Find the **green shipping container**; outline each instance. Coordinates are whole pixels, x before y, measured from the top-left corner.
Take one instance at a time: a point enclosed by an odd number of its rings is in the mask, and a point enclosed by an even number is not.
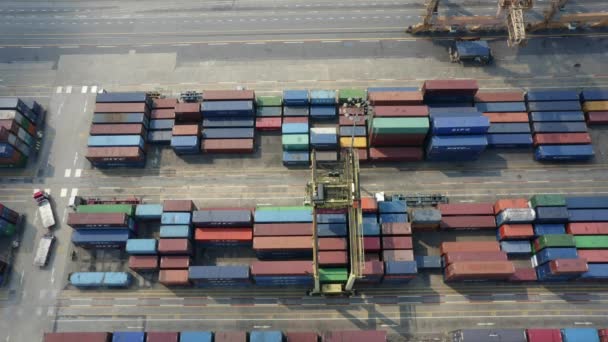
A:
[[[547,235],[543,235],[538,238],[535,242],[534,246],[536,251],[539,251],[545,248],[556,247],[575,247],[575,241],[572,235],[564,234],[549,234]]]
[[[27,164],[28,157],[23,155],[17,162],[9,164],[0,164],[0,169],[9,168],[22,168],[26,166]]]
[[[81,213],[124,213],[130,216],[134,216],[135,206],[127,204],[96,204],[92,205],[80,205],[76,207],[76,212]]]
[[[312,214],[312,207],[306,206],[260,206],[255,208],[256,211],[293,211],[298,210],[311,212]]]
[[[306,134],[283,134],[282,137],[282,145],[284,150],[295,151],[308,151],[309,147],[309,136]]]
[[[325,268],[319,268],[319,276],[320,282],[324,283],[341,282],[346,282],[348,277],[348,273],[346,268],[335,268],[331,269]]]
[[[2,232],[2,236],[10,236],[14,235],[14,234],[16,230],[16,226],[13,224],[8,224]]]
[[[566,200],[564,196],[560,195],[535,195],[530,198],[530,203],[533,208],[547,206],[566,206]]]
[[[372,133],[377,134],[426,134],[429,129],[429,122],[428,118],[419,118],[414,117],[410,118],[374,118],[371,127]]]
[[[366,90],[362,89],[342,88],[344,89],[339,89],[339,95],[338,93],[339,103],[343,103],[347,102],[349,98],[355,98],[366,99],[367,95]]]
[[[259,107],[277,107],[282,106],[282,97],[280,96],[260,96],[256,97],[256,105]]]
[[[581,249],[608,249],[608,235],[603,235],[599,236],[573,236],[576,244],[576,248]]]

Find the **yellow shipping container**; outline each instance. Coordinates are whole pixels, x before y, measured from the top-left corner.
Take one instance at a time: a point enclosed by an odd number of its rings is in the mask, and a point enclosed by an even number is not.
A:
[[[588,101],[583,104],[583,108],[585,112],[596,111],[608,111],[608,101]]]
[[[353,142],[351,137],[341,137],[340,140],[340,145],[342,148],[351,147],[351,142],[354,143],[352,147],[357,148],[366,148],[367,146],[367,138],[365,137],[355,137]]]

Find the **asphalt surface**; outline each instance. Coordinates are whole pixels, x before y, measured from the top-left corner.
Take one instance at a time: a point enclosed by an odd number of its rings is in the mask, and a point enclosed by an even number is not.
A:
[[[50,110],[42,153],[25,171],[0,170],[0,202],[29,215],[9,285],[1,295],[0,341],[38,341],[42,331],[142,330],[229,329],[387,329],[395,340],[441,337],[441,332],[463,327],[607,326],[605,302],[608,291],[600,284],[513,285],[499,284],[445,285],[438,274],[421,277],[408,286],[364,288],[353,298],[327,300],[303,297],[304,289],[253,289],[245,293],[228,290],[165,289],[144,283],[141,290],[80,292],[65,288],[66,280],[75,263],[69,262],[71,229],[64,224],[70,196],[120,198],[137,196],[150,203],[172,198],[194,199],[199,206],[240,206],[301,204],[309,170],[282,168],[279,135],[262,134],[255,154],[246,157],[200,156],[181,159],[168,149],[151,149],[145,170],[93,170],[83,157],[96,93],[101,90],[158,90],[168,95],[191,89],[224,89],[244,85],[261,93],[274,93],[284,88],[325,88],[406,85],[419,86],[424,79],[474,77],[484,89],[524,89],[532,87],[599,87],[608,85],[604,62],[608,46],[603,32],[542,33],[533,37],[526,48],[510,49],[501,34],[489,36],[497,62],[489,68],[469,68],[448,63],[446,51],[448,40],[412,37],[403,33],[404,28],[419,21],[422,8],[416,1],[265,1],[146,1],[144,7],[140,1],[3,2],[0,8],[0,96],[15,95],[34,98]],[[541,164],[532,160],[532,151],[487,151],[480,161],[464,164],[408,163],[363,166],[361,178],[364,192],[443,193],[456,202],[491,201],[499,197],[528,196],[537,193],[608,194],[608,178],[604,129],[592,129],[597,156],[593,163],[561,165]],[[41,231],[31,194],[35,189],[49,189],[55,203],[57,244],[48,267],[38,271],[31,263]],[[441,15],[493,15],[496,9],[494,1],[464,1],[459,5],[451,3],[440,8]],[[565,13],[606,11],[604,1],[569,2]],[[537,1],[537,9],[528,16],[538,16],[547,1]]]

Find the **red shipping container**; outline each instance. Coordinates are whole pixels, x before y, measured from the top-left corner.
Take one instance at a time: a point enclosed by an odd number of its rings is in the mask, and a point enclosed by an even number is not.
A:
[[[423,100],[423,94],[419,91],[382,91],[376,92],[368,93],[368,99],[372,105],[377,106],[388,106],[411,105],[415,105],[422,104]]]
[[[380,261],[380,254],[375,252],[373,253],[369,252],[365,252],[364,259],[365,257],[365,261]]]
[[[344,115],[348,114],[352,116],[354,115],[357,116],[363,116],[364,114],[364,108],[358,107],[339,107],[339,115],[343,116]]]
[[[186,125],[174,125],[172,131],[172,135],[175,136],[197,136],[200,134],[200,130],[198,125],[194,124],[190,124]]]
[[[502,251],[484,252],[473,252],[466,251],[462,252],[451,252],[444,254],[444,261],[446,266],[455,262],[468,261],[507,261],[508,257],[506,253]]]
[[[203,139],[201,142],[201,151],[208,153],[252,153],[254,149],[254,139]]]
[[[438,204],[438,208],[441,212],[442,216],[453,216],[476,215],[494,215],[493,210],[493,205],[490,203],[460,203],[458,204]]]
[[[468,262],[456,262],[449,265],[445,270],[445,276],[446,280],[484,279],[508,279],[516,272],[512,261],[470,261]]]
[[[385,147],[404,146],[422,146],[426,138],[426,134],[372,134],[369,138],[369,143],[373,146],[378,147],[387,146]]]
[[[158,268],[158,256],[152,255],[133,255],[129,257],[128,265],[130,269],[135,270],[154,270]]]
[[[165,109],[174,108],[178,102],[176,98],[157,98],[153,100],[152,108],[155,109]]]
[[[440,224],[440,228],[445,229],[495,229],[496,227],[495,216],[448,216],[446,217],[442,217],[442,220]]]
[[[409,249],[393,250],[388,250],[386,249],[382,251],[382,260],[385,261],[413,261],[414,257],[413,250]]]
[[[252,276],[295,276],[310,275],[313,273],[312,264],[312,260],[302,261],[291,260],[289,261],[253,261],[250,267]]]
[[[523,92],[513,91],[515,92],[478,92],[475,96],[475,102],[521,102],[525,101]]]
[[[344,265],[348,263],[348,253],[345,251],[318,251],[318,261],[320,266],[340,266]]]
[[[391,235],[411,235],[412,231],[412,227],[410,222],[397,222],[393,223],[382,223],[381,225],[382,235],[390,236]]]
[[[149,109],[146,103],[96,103],[95,106],[94,113],[145,113],[147,116],[149,113]]]
[[[188,122],[197,122],[201,121],[200,103],[178,103],[175,107],[175,118],[177,121]]]
[[[381,247],[381,242],[380,237],[364,237],[363,239],[363,243],[364,251],[375,252],[380,251]]]
[[[440,250],[442,255],[447,253],[458,252],[500,252],[500,246],[498,242],[494,241],[460,241],[458,242],[442,242],[440,246]]]
[[[215,332],[214,335],[214,342],[247,342],[247,333],[244,331],[240,331],[238,332]]]
[[[598,334],[601,338],[602,337],[608,336],[608,329],[598,329]]]
[[[68,213],[67,224],[68,225],[74,228],[87,228],[110,227],[127,227],[129,217],[124,213],[80,213],[74,212],[72,213]]]
[[[275,236],[273,237],[253,237],[253,250],[266,250],[268,251],[273,250],[312,250],[312,236]]]
[[[315,332],[286,332],[285,334],[286,338],[286,342],[318,342],[318,334]]]
[[[163,269],[187,269],[190,265],[190,257],[188,256],[163,256],[160,260],[160,268]]]
[[[375,213],[378,211],[378,207],[376,199],[372,197],[362,197],[361,200],[361,207],[363,212],[366,213]]]
[[[578,258],[580,259],[558,259],[550,261],[549,266],[551,270],[552,274],[560,275],[565,274],[579,274],[584,273],[588,271],[588,265],[586,260]]]
[[[106,332],[59,332],[55,333],[49,332],[44,334],[44,342],[104,342],[110,342],[111,338],[110,334]]]
[[[261,224],[258,223],[254,224],[253,233],[254,236],[307,236],[311,237],[313,233],[313,227],[311,223],[275,223]]]
[[[189,239],[159,239],[158,244],[158,253],[162,255],[170,254],[189,255],[191,252],[191,247]]]
[[[353,330],[351,331],[333,331],[324,333],[322,341],[325,342],[387,342],[387,332],[383,330]]]
[[[171,109],[155,109],[151,111],[151,116],[150,114],[151,119],[175,119],[175,111],[172,107]]]
[[[608,111],[598,111],[594,112],[588,112],[587,115],[587,124],[590,125],[597,125],[608,124]]]
[[[508,280],[510,282],[533,282],[537,281],[537,276],[535,268],[531,267],[527,268],[517,268],[516,267],[515,272]]]
[[[348,117],[344,116],[340,116],[339,119],[339,125],[341,126],[345,126],[352,127],[353,125],[358,126],[366,126],[366,122],[365,118],[361,116],[356,120],[352,119],[357,117],[352,116]]]
[[[534,230],[532,224],[505,224],[499,227],[499,235],[501,240],[518,239],[526,239],[534,237]]]
[[[495,113],[491,112],[487,112],[482,114],[489,119],[491,123],[528,123],[529,121],[528,112],[503,112]]]
[[[203,101],[238,101],[242,100],[247,101],[255,101],[255,94],[253,90],[205,90],[202,94]]]
[[[251,242],[253,238],[253,233],[251,228],[240,228],[196,228],[195,233],[195,240],[201,242],[225,242],[229,241],[231,242],[242,243]]]
[[[354,151],[357,153],[359,161],[361,162],[365,162],[369,160],[369,154],[367,149],[365,148],[354,148]]]
[[[143,135],[145,131],[143,124],[92,124],[90,130],[90,135]]]
[[[164,285],[169,286],[184,286],[190,284],[188,278],[189,272],[188,268],[184,270],[160,270],[159,275],[159,282]]]
[[[196,210],[196,208],[191,200],[164,200],[163,205],[163,212],[192,212],[190,211]]]
[[[495,202],[494,207],[494,214],[497,215],[501,212],[506,209],[513,208],[521,208],[525,209],[529,208],[529,204],[527,199],[523,198],[516,198],[514,199],[500,199]]]
[[[608,263],[608,250],[600,250],[584,249],[580,249],[578,250],[577,250],[579,258],[584,259],[589,263]]]
[[[582,222],[578,223],[568,223],[566,226],[566,230],[568,234],[575,235],[608,235],[608,222]]]
[[[283,123],[308,123],[309,121],[308,117],[284,117],[283,119]]]
[[[369,159],[373,161],[381,161],[379,162],[387,161],[385,162],[392,161],[396,162],[403,161],[421,161],[423,158],[423,151],[421,148],[411,147],[381,147],[377,148],[373,147],[369,149]]]
[[[257,119],[256,117],[256,122],[255,126],[257,130],[264,131],[274,131],[281,130],[282,124],[282,118],[280,117],[258,117]]]
[[[389,236],[387,237],[382,237],[382,249],[412,249],[413,247],[412,236]]]
[[[416,105],[412,106],[374,106],[374,117],[425,117],[429,115],[429,111],[428,106],[424,105]]]
[[[590,133],[547,133],[545,134],[534,134],[533,141],[535,146],[540,145],[551,145],[570,144],[574,145],[579,144],[592,144]]]
[[[374,276],[376,277],[380,277],[384,275],[384,262],[380,261],[368,261],[366,260],[364,264],[363,275],[365,277],[370,277]]]
[[[464,95],[469,95],[474,96],[477,92],[479,88],[476,80],[466,79],[450,79],[446,80],[429,80],[425,81],[423,85],[422,90],[425,94],[438,94],[457,95],[455,94]]]
[[[562,342],[562,338],[560,329],[526,329],[526,335],[528,339],[528,342]]]
[[[337,251],[346,250],[347,248],[347,242],[346,238],[319,237],[318,242],[318,249],[321,251]]]
[[[178,342],[178,338],[179,334],[178,332],[147,332],[146,342]]]

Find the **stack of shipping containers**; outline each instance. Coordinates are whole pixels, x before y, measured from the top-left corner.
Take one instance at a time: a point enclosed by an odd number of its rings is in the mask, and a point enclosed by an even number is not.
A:
[[[347,268],[349,260],[348,247],[348,221],[346,212],[335,211],[325,213],[320,211],[316,216],[318,243],[318,262],[320,268]]]
[[[159,283],[171,286],[189,285],[188,277],[189,275],[190,260],[192,253],[191,239],[192,213],[196,208],[191,200],[165,200],[163,204],[163,212],[161,216],[161,230],[165,230],[158,242],[158,253],[160,256],[160,262]],[[166,231],[173,231],[175,234],[166,234]]]
[[[124,248],[129,238],[136,235],[137,226],[134,219],[134,206],[129,204],[93,204],[78,206],[75,213],[68,213],[67,224],[73,228],[72,239],[73,244],[85,248]]]
[[[253,226],[251,209],[247,208],[209,208],[200,210],[193,212],[193,223],[195,226],[195,239],[197,246],[205,249],[214,248],[219,248],[228,249],[232,247],[251,247],[253,238],[252,225]]]
[[[528,148],[532,146],[532,138],[528,115],[523,92],[516,91],[514,92],[478,92],[475,96],[475,105],[478,111],[483,113],[490,121],[490,125],[487,136],[488,142],[488,147],[501,148]]]
[[[384,263],[380,255],[382,250],[381,241],[382,237],[380,225],[378,221],[378,205],[376,199],[372,197],[365,197],[361,199],[361,204],[363,215],[362,229],[363,235],[363,244],[365,255],[365,263],[362,278],[357,280],[358,283],[377,283],[381,282],[384,274]]]
[[[204,153],[253,153],[254,149],[255,135],[255,120],[256,116],[255,107],[255,93],[251,90],[226,90],[222,91],[203,91],[203,102],[200,106],[203,119],[203,140],[201,144],[201,151]]]
[[[0,203],[0,236],[11,236],[15,234],[16,230],[16,226],[20,216],[17,212]]]
[[[486,134],[489,128],[489,120],[473,106],[474,97],[478,90],[477,82],[473,80],[434,80],[425,82],[422,89],[425,103],[430,106],[430,118],[432,129],[432,134],[426,148],[427,160],[438,161],[463,161],[476,160],[487,147],[487,141]]]
[[[150,107],[152,103],[146,93],[103,93],[97,95],[95,107],[86,157],[94,167],[144,167],[146,158],[146,141],[149,124]]]
[[[500,245],[495,241],[460,241],[458,242],[445,242],[441,243],[440,252],[442,256],[444,269],[444,278],[446,282],[455,281],[482,280],[508,280],[515,274],[515,267],[513,262],[509,261],[505,252],[500,250]]]
[[[608,123],[608,89],[586,89],[581,92],[580,96],[588,125],[602,125]]]
[[[175,120],[175,108],[177,105],[177,99],[173,98],[165,98],[161,99],[153,99],[152,108],[150,116],[150,122],[148,132],[148,143],[153,144],[170,144],[172,136],[172,130]]]
[[[170,144],[175,153],[179,155],[190,154],[198,154],[200,150],[200,131],[199,127],[201,122],[200,104],[197,102],[183,102],[175,104],[175,119],[171,126],[172,135]]]
[[[579,93],[575,91],[559,90],[530,90],[527,94],[527,105],[534,133],[535,159],[539,161],[580,161],[592,159],[594,155],[593,149],[579,98]]]
[[[128,264],[130,269],[136,272],[143,272],[156,271],[159,266],[159,259],[157,251],[157,239],[147,239],[151,242],[147,242],[151,247],[154,243],[154,252],[142,255],[142,253],[130,253]],[[135,211],[135,218],[139,225],[146,222],[156,221],[160,222],[163,211],[163,206],[160,204],[137,204]],[[130,239],[127,242],[127,252],[129,252],[129,242],[134,240]],[[163,236],[161,231],[161,233],[161,239]],[[138,245],[140,242],[136,242]],[[146,242],[141,243],[145,244]]]
[[[339,121],[338,132],[341,148],[346,148],[352,145],[355,151],[358,155],[359,160],[362,162],[369,160],[369,155],[367,137],[367,125],[364,108],[349,105],[349,101],[361,101],[366,99],[367,95],[365,90],[359,89],[344,88],[338,90],[337,98],[338,102],[338,109]],[[353,135],[355,139],[353,140]]]
[[[69,281],[72,286],[83,289],[90,288],[98,288],[102,287],[107,288],[126,288],[130,286],[133,278],[130,273],[124,272],[74,272],[69,275]]]
[[[461,204],[439,204],[438,208],[441,213],[441,219],[440,228],[444,230],[496,230],[496,225],[492,203],[463,203]]]
[[[395,199],[378,201],[379,222],[381,226],[382,242],[382,259],[384,263],[385,275],[383,282],[394,283],[403,283],[408,282],[417,275],[417,265],[414,260],[413,251],[413,242],[411,234],[411,225],[408,221],[407,204],[404,200]]]
[[[256,129],[259,131],[280,131],[282,123],[282,109],[283,101],[282,96],[256,96]]]
[[[397,88],[384,90],[375,88],[368,93],[368,99],[373,108],[373,117],[370,122],[369,129],[370,159],[378,161],[415,161],[422,160],[425,140],[429,129],[428,108],[423,102],[423,95],[418,89],[406,88]]]
[[[320,161],[335,161],[338,157],[337,153],[338,143],[338,134],[337,127],[335,123],[336,115],[336,92],[333,90],[310,90],[310,118],[313,122],[310,131],[310,143],[311,149],[315,149],[316,153],[316,159]]]
[[[308,166],[310,162],[309,145],[309,95],[307,90],[285,90],[283,93],[283,113],[284,117],[282,125],[282,134],[283,164],[286,166]]]
[[[32,109],[20,99],[16,98],[2,98],[0,101],[0,168],[18,168],[25,167],[31,150],[35,146],[37,138],[37,131],[36,127],[40,125],[43,118],[40,112]],[[35,101],[33,107],[41,110],[38,104]]]

